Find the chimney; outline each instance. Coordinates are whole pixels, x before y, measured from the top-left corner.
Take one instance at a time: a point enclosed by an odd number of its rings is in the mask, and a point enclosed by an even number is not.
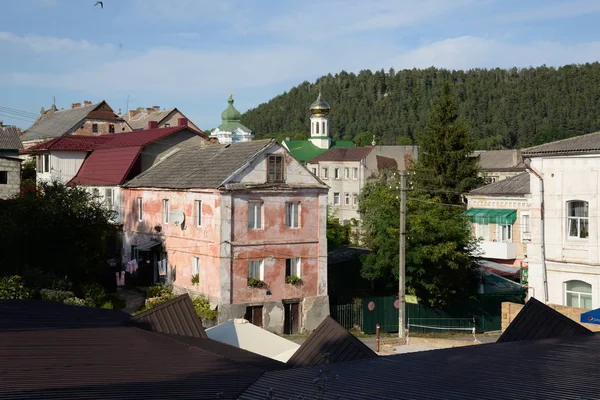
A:
[[[93,103],[90,101],[84,100],[84,106],[90,105]]]
[[[160,106],[153,106],[153,109],[156,111],[160,111]]]
[[[150,114],[155,111],[154,110],[153,108],[146,108],[147,115],[148,114]]]
[[[141,111],[137,110],[129,110],[128,114],[130,119],[136,116]]]
[[[183,126],[188,126],[188,119],[186,118],[178,118],[178,126],[182,127]]]
[[[149,121],[148,124],[148,129],[157,129],[158,127],[158,121]]]
[[[72,103],[71,108],[72,109],[81,107],[81,103]]]

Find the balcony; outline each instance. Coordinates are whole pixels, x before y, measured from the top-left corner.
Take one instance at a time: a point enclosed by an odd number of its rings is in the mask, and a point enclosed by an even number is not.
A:
[[[480,242],[478,247],[481,257],[486,258],[496,259],[503,260],[508,260],[515,259],[517,255],[517,243],[509,243],[486,241],[482,241],[484,242]]]

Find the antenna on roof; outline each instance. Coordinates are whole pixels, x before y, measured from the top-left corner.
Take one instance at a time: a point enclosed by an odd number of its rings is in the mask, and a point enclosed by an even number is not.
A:
[[[52,105],[56,106],[56,100],[54,95],[53,97],[53,101]]]
[[[128,113],[129,109],[129,93],[127,96],[126,109],[126,113]]]

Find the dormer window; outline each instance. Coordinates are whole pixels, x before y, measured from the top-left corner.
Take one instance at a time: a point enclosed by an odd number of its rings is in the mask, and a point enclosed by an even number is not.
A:
[[[279,155],[271,155],[268,157],[267,168],[267,182],[284,182],[284,175],[283,156]]]

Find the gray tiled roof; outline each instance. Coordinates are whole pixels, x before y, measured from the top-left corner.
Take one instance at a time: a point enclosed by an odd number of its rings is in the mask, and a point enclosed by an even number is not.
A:
[[[159,123],[171,113],[177,109],[172,107],[171,109],[157,110],[149,114],[145,111],[142,111],[138,114],[130,118],[128,114],[121,115],[121,119],[122,118],[129,123],[130,127],[134,130],[147,129],[149,121],[156,121]]]
[[[62,110],[58,110],[44,115],[39,117],[29,128],[27,128],[21,138],[22,141],[60,137],[71,130],[80,122],[87,117],[87,115],[102,103],[96,103],[91,105],[86,105],[74,108]]]
[[[513,170],[524,170],[525,168],[519,150],[493,150],[489,151],[476,151],[475,154],[479,156],[479,160],[478,164],[480,169],[484,171]]]
[[[548,155],[569,154],[594,153],[600,153],[600,132],[597,132],[574,137],[524,149],[522,151],[523,155],[527,157],[532,157]]]
[[[530,178],[529,173],[526,172],[485,186],[473,190],[468,194],[481,195],[523,195],[530,194]]]
[[[218,188],[223,185],[224,181],[251,160],[268,146],[276,141],[271,139],[245,142],[231,144],[217,144],[195,147],[186,147],[181,149],[130,181],[125,186],[130,188],[141,187],[172,188],[177,189],[200,188]]]
[[[17,128],[13,126],[0,126],[0,150],[19,150],[23,148],[19,133]]]

